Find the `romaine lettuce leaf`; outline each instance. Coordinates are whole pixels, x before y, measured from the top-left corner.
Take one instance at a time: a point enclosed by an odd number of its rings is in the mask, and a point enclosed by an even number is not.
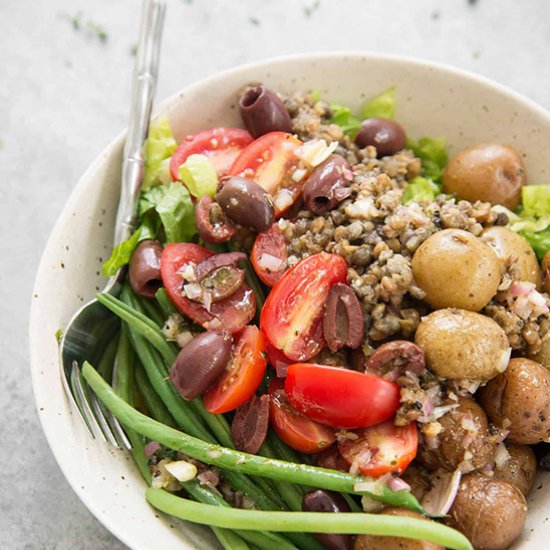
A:
[[[535,252],[539,260],[541,261],[548,250],[550,250],[550,229],[548,226],[545,230],[537,232],[527,231],[519,231],[518,233],[526,239],[529,243]]]
[[[128,239],[115,246],[109,259],[102,265],[102,274],[106,277],[110,277],[116,274],[118,270],[129,262],[134,250],[140,241],[141,231],[141,227],[139,227]]]
[[[417,157],[421,159],[422,163],[422,170],[421,175],[438,183],[441,179],[448,160],[448,156],[446,148],[446,142],[444,138],[438,138],[424,137],[416,141],[409,138],[407,142],[407,148],[411,149]]]
[[[353,140],[361,127],[361,121],[351,113],[349,108],[337,103],[331,103],[330,106],[332,113],[331,123],[336,124],[341,127],[345,134]]]
[[[395,120],[396,102],[396,87],[392,86],[370,100],[362,107],[361,115],[363,119],[372,118],[384,118],[392,120]]]
[[[145,162],[142,189],[149,189],[152,185],[157,185],[163,181],[162,174],[162,162],[166,159],[170,158],[176,148],[177,144],[173,137],[169,122],[166,117],[160,117],[151,122],[148,135],[143,147]]]
[[[423,177],[417,177],[409,181],[404,190],[403,197],[403,203],[406,204],[413,201],[433,201],[441,192],[440,187],[430,179]]]
[[[205,155],[195,154],[189,156],[183,164],[179,168],[179,172],[180,178],[193,196],[197,198],[207,195],[214,197],[217,188],[218,180],[217,174],[212,164]]]
[[[546,217],[550,217],[550,185],[527,185],[522,188],[522,216]]]
[[[139,211],[140,217],[147,215],[157,214],[164,229],[167,242],[184,242],[188,241],[195,235],[196,231],[194,220],[194,206],[189,192],[185,186],[178,182],[173,182],[167,185],[153,187],[144,193],[140,200]]]

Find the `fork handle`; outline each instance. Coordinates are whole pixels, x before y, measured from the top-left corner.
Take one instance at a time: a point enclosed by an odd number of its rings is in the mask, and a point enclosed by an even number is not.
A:
[[[126,240],[135,229],[137,218],[137,209],[144,168],[143,144],[146,139],[157,80],[161,37],[165,11],[165,4],[157,0],[144,0],[143,4],[139,38],[133,82],[132,98],[128,130],[123,153],[121,187],[119,203],[115,223],[114,246]],[[113,285],[118,278],[118,274],[112,278]]]

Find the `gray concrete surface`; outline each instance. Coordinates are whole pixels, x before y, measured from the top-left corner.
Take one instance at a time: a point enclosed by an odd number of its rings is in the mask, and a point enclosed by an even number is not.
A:
[[[0,0],[0,233],[2,237],[0,279],[0,464],[0,549],[115,549],[124,548],[85,509],[63,478],[42,435],[33,402],[28,364],[27,325],[32,282],[42,249],[59,212],[83,171],[114,135],[124,127],[128,111],[129,85],[139,11],[138,0],[16,0]],[[550,3],[544,0],[469,0],[191,0],[173,0],[169,2],[162,57],[158,98],[163,98],[182,87],[215,72],[242,63],[271,56],[296,52],[347,49],[399,53],[445,62],[482,74],[512,87],[550,109]]]

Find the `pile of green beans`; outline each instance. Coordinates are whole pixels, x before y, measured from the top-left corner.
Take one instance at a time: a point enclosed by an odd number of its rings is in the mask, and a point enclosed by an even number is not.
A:
[[[152,505],[174,516],[210,526],[224,548],[241,550],[263,548],[321,550],[322,546],[309,532],[392,534],[398,532],[405,537],[425,539],[456,549],[472,548],[469,543],[460,533],[435,522],[359,513],[361,509],[350,495],[356,492],[354,486],[365,479],[345,473],[311,466],[308,459],[287,446],[271,431],[257,456],[236,451],[231,438],[229,424],[223,415],[214,415],[205,410],[201,398],[188,402],[179,395],[168,378],[169,369],[178,354],[178,348],[166,339],[161,329],[164,320],[176,310],[163,289],[157,293],[157,303],[140,299],[125,285],[119,300],[109,295],[99,295],[97,299],[123,320],[117,345],[110,346],[101,367],[101,375],[87,362],[83,368],[83,376],[101,401],[123,424],[133,447],[134,459],[146,482],[150,485],[151,475],[143,449],[147,439],[218,468],[233,490],[240,491],[254,501],[257,511],[233,509],[218,492],[194,480],[181,485],[194,502],[157,489],[148,489],[146,497]],[[354,513],[342,514],[304,513],[300,511],[302,498],[308,486],[341,492]],[[115,348],[117,361],[112,389],[101,376],[109,373]],[[402,505],[422,511],[414,496],[399,495]],[[134,408],[134,396],[138,396],[141,405],[149,417]],[[284,535],[271,531],[285,531]]]

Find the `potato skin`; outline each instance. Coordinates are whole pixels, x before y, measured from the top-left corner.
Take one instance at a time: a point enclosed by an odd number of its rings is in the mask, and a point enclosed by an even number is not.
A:
[[[533,487],[536,475],[537,463],[534,452],[529,446],[509,443],[506,443],[506,448],[511,457],[502,468],[494,467],[494,479],[499,479],[507,482],[517,487],[525,497],[529,494]]]
[[[443,546],[427,541],[416,540],[399,537],[364,535],[358,535],[355,540],[353,550],[444,550]],[[417,512],[406,509],[398,508],[385,508],[380,514],[395,516],[408,517],[430,521]]]
[[[481,240],[487,245],[492,248],[500,262],[503,264],[512,256],[517,258],[517,268],[520,281],[527,281],[535,284],[540,291],[541,285],[541,272],[536,255],[526,239],[508,228],[499,226],[494,226],[485,230],[481,236]]]
[[[525,444],[536,444],[550,437],[550,372],[536,362],[525,358],[514,358],[510,362],[506,371],[488,382],[478,393],[478,401],[488,416],[491,422],[510,431],[508,438],[509,442]]]
[[[494,251],[471,233],[458,229],[447,229],[433,234],[419,246],[412,259],[412,273],[417,284],[426,294],[424,300],[436,309],[454,307],[477,312],[484,307],[497,292],[501,277],[501,265]]]
[[[498,374],[502,359],[509,349],[508,340],[503,330],[495,321],[481,314],[459,309],[444,309],[435,311],[423,318],[417,329],[414,342],[424,350],[428,368],[441,377],[452,379],[468,379],[484,381],[489,380]]]
[[[446,193],[456,194],[461,198],[473,202],[480,200],[503,205],[513,211],[519,203],[522,186],[526,184],[526,172],[520,155],[511,147],[505,145],[492,143],[483,143],[465,148],[449,161],[443,176],[443,188]]]
[[[518,488],[504,481],[492,478],[480,473],[471,473],[462,478],[456,498],[449,512],[449,516],[446,523],[460,531],[468,538],[476,550],[504,550],[509,547],[522,531],[526,519],[527,505],[524,496]]]
[[[438,421],[444,429],[438,436],[439,446],[435,449],[431,449],[426,445],[420,445],[418,460],[427,467],[433,470],[441,467],[451,472],[458,469],[465,473],[480,469],[493,461],[496,449],[496,440],[489,434],[487,418],[482,408],[471,397],[460,397],[458,401],[459,406],[443,415]],[[462,423],[467,419],[471,419],[476,429],[472,431],[466,429]]]

